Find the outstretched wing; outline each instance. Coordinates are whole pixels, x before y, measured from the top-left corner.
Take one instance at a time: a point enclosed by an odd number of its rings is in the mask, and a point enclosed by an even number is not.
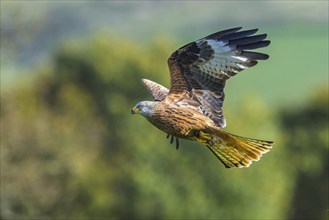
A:
[[[169,57],[168,61],[171,77],[171,87],[169,93],[180,93],[188,91],[193,99],[200,103],[202,113],[210,118],[220,127],[226,127],[226,122],[222,110],[224,98],[224,89],[226,80],[243,70],[251,67],[257,64],[257,60],[266,60],[269,56],[263,53],[251,52],[249,50],[265,47],[269,45],[270,41],[264,40],[267,34],[254,35],[259,29],[240,31],[241,27],[218,32],[210,35],[195,42],[190,43],[177,50]]]
[[[141,80],[141,81],[144,86],[146,87],[153,97],[154,100],[157,101],[161,101],[165,99],[169,92],[169,89],[168,89],[161,85],[150,80],[144,79]]]

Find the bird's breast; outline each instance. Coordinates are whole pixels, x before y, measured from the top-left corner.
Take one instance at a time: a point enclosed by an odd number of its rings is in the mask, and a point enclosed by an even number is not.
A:
[[[206,127],[206,123],[207,118],[198,112],[192,109],[185,108],[179,107],[172,105],[164,106],[160,108],[152,115],[148,119],[152,124],[161,130],[168,134],[181,138],[189,139],[193,139],[196,130],[201,130]]]

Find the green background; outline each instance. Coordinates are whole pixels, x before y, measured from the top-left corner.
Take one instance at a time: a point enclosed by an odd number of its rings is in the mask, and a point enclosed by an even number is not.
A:
[[[1,1],[1,215],[1,219],[210,219],[328,219],[328,1],[177,1],[127,1],[121,2],[65,1],[61,2],[43,1]],[[140,78],[147,78],[169,87],[167,59],[174,50],[185,44],[217,31],[236,26],[247,28],[259,28],[259,33],[267,33],[272,45],[260,51],[270,55],[270,59],[237,75],[227,83],[224,110],[228,125],[225,131],[248,137],[271,140],[275,142],[273,149],[247,169],[226,169],[210,151],[200,144],[183,140],[178,151],[166,139],[166,135],[155,128],[140,116],[131,115],[130,110],[140,100],[152,100],[147,91],[140,83]]]

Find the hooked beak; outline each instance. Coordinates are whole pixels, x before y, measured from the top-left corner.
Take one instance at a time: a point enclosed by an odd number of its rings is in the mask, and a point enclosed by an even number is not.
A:
[[[131,114],[135,114],[140,112],[138,108],[134,107],[133,108],[131,111]]]

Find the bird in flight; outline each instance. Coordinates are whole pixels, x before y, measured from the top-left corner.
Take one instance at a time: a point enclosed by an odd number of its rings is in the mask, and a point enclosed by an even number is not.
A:
[[[224,88],[227,80],[243,70],[255,66],[259,60],[267,60],[269,55],[252,51],[251,50],[268,46],[271,41],[265,40],[267,34],[254,35],[259,29],[241,31],[241,27],[237,27],[217,32],[182,47],[172,53],[168,60],[171,87],[168,89],[150,80],[142,79],[142,83],[149,91],[153,97],[154,101],[142,101],[136,104],[131,111],[132,114],[140,114],[146,118],[149,122],[167,134],[167,138],[171,137],[171,143],[176,139],[176,147],[178,150],[179,142],[179,138],[197,141],[207,146],[227,168],[236,167],[249,167],[252,161],[258,161],[263,154],[269,151],[274,142],[243,137],[228,133],[222,130],[226,125],[226,121],[223,114]]]

